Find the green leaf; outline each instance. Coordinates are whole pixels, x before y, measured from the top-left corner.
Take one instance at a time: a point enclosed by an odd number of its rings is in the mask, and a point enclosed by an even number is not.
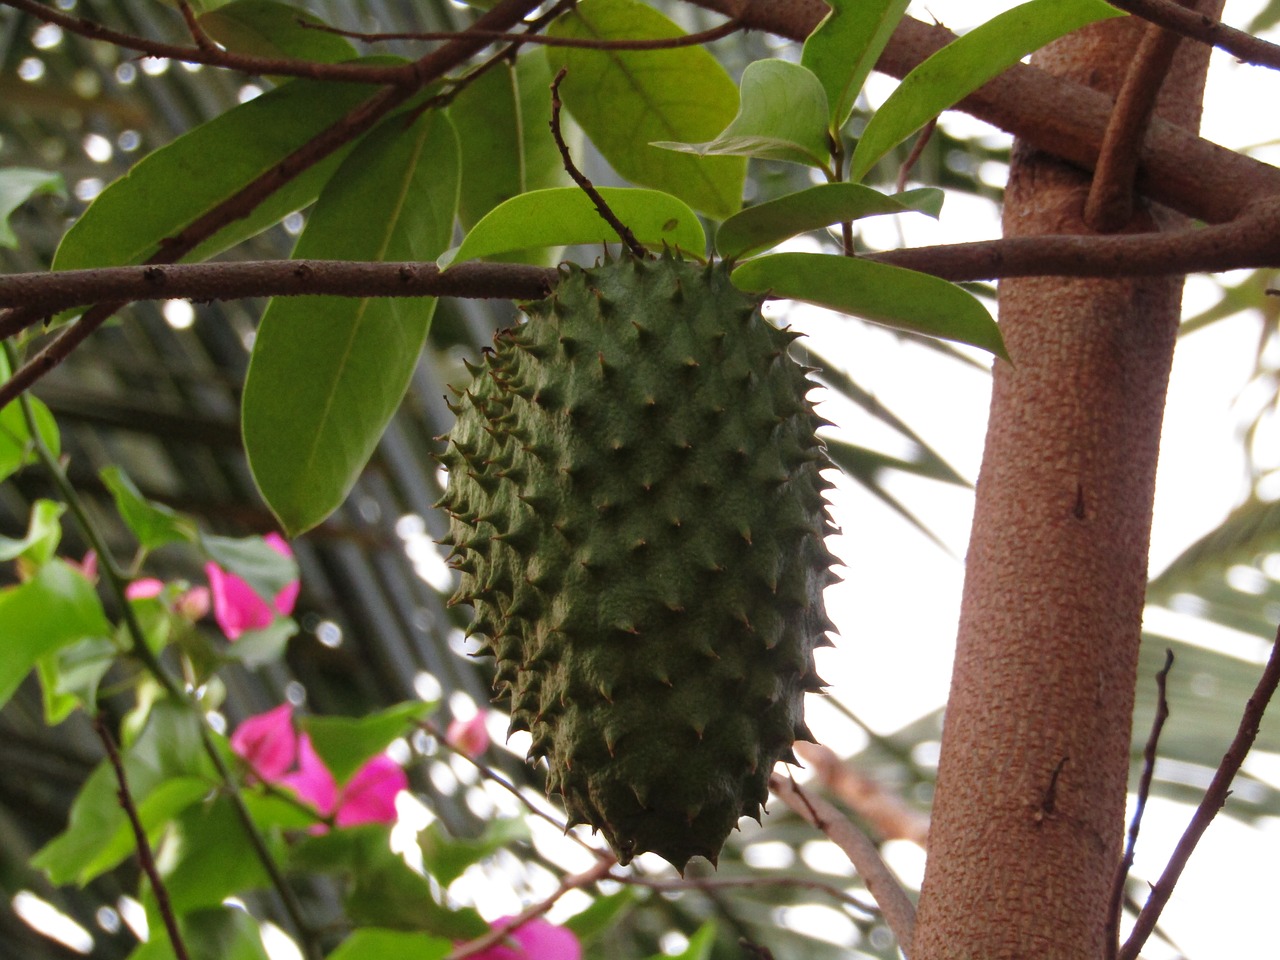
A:
[[[1007,359],[999,328],[980,302],[961,287],[929,275],[858,258],[818,254],[784,253],[765,256],[738,267],[732,274],[733,283],[741,289],[809,302],[891,327],[969,344]]]
[[[178,542],[196,542],[199,532],[194,521],[164,505],[145,499],[121,467],[113,465],[100,470],[100,476],[112,495],[121,517],[144,549],[149,551],[168,544]]]
[[[831,11],[804,43],[801,63],[818,77],[825,91],[829,107],[830,128],[834,132],[842,128],[849,118],[863,85],[908,6],[909,0],[826,0]]]
[[[943,191],[933,188],[919,188],[890,196],[860,184],[831,183],[812,187],[748,208],[723,222],[716,234],[717,251],[726,259],[739,258],[762,251],[792,236],[838,223],[878,215],[918,212],[937,217],[944,198]]]
[[[199,908],[218,906],[229,896],[268,886],[270,880],[246,833],[232,804],[225,796],[218,796],[208,802],[192,805],[176,816],[166,840],[161,858],[163,880],[175,913],[183,914]],[[272,834],[267,834],[268,842],[272,842]]]
[[[146,804],[144,824],[149,831],[157,828],[168,818],[208,794],[213,778],[212,765],[203,751],[199,729],[200,719],[190,710],[163,699],[153,706],[138,740],[121,754],[128,784],[141,813]],[[30,860],[33,867],[44,870],[55,885],[85,884],[126,857],[133,850],[129,823],[118,803],[116,774],[105,760],[90,775],[72,805],[68,827]]]
[[[1048,43],[1087,24],[1126,14],[1101,0],[1031,0],[997,16],[944,47],[911,71],[872,117],[856,147],[851,161],[850,180],[861,180],[886,153],[932,119],[1023,58]]]
[[[296,297],[275,299],[263,314],[244,388],[242,426],[250,467],[261,494],[291,537],[315,526],[340,505],[363,469],[408,386],[431,321],[435,299]],[[458,193],[458,146],[447,117],[429,110],[407,126],[404,115],[390,117],[360,143],[324,190],[293,255],[300,258],[368,260],[434,260],[451,240]]]
[[[278,660],[284,655],[288,640],[298,632],[297,622],[290,617],[276,616],[270,624],[264,627],[243,632],[226,650],[222,651],[222,660],[244,664],[245,668],[253,669]]]
[[[19,240],[9,224],[9,219],[15,210],[35,194],[54,194],[65,196],[66,188],[61,174],[31,168],[10,167],[0,170],[0,247],[16,248]]]
[[[818,78],[805,67],[778,59],[769,59],[750,63],[742,75],[741,108],[730,125],[711,141],[700,143],[657,141],[652,146],[701,156],[740,156],[792,162],[812,166],[831,174],[830,153],[827,137],[827,97]]]
[[[7,702],[23,679],[41,658],[61,648],[88,638],[110,636],[111,629],[97,594],[82,573],[61,560],[53,559],[39,567],[33,578],[22,584],[0,590],[0,632],[4,645],[0,663],[0,706]]]
[[[271,58],[293,58],[318,62],[334,63],[357,58],[357,52],[349,42],[336,34],[303,25],[324,26],[324,21],[305,10],[272,0],[236,0],[200,17],[200,24],[211,37],[232,52]]]
[[[415,932],[405,932],[372,928],[363,928],[356,930],[329,955],[327,960],[442,960],[454,949],[452,941]]]
[[[685,949],[677,954],[658,953],[649,960],[709,960],[715,942],[716,930],[714,923],[708,920],[689,939]]]
[[[568,71],[561,87],[562,100],[596,147],[618,173],[634,183],[674,194],[694,208],[720,220],[739,210],[746,163],[737,157],[697,157],[664,151],[649,145],[660,140],[696,143],[713,138],[732,121],[738,106],[737,88],[720,63],[701,46],[659,51],[608,51],[549,47],[546,54],[553,73],[564,67]],[[663,15],[636,0],[585,0],[554,22],[549,31],[551,36],[596,39],[663,39],[684,35],[684,31]]]
[[[77,642],[41,657],[35,664],[41,685],[46,725],[55,726],[80,707],[91,709],[96,708],[98,684],[119,657],[120,649],[108,637],[92,637]]]
[[[288,585],[298,580],[299,574],[297,563],[292,557],[281,554],[261,537],[228,538],[201,532],[199,542],[209,558],[221,567],[243,579],[262,599],[269,601]]]
[[[599,214],[589,197],[579,187],[562,187],[536,191],[511,198],[490,212],[470,231],[456,250],[440,258],[446,266],[481,257],[497,257],[524,249],[575,244],[596,244],[619,241],[618,235]],[[699,257],[706,249],[706,236],[696,214],[682,201],[669,194],[647,189],[604,187],[599,192],[621,222],[628,226],[642,244],[658,248],[665,246]]]
[[[412,724],[430,714],[435,708],[435,704],[412,701],[399,704],[370,715],[358,718],[310,716],[300,719],[300,726],[309,733],[316,751],[339,784],[345,783],[367,760],[383,751],[393,740],[405,734]]]
[[[257,921],[242,909],[231,907],[215,907],[191,912],[178,918],[180,932],[190,960],[271,960],[265,949]],[[128,960],[174,960],[174,950],[158,917],[150,917],[151,925],[150,941],[140,946],[129,956]]]
[[[38,460],[21,399],[12,402],[0,410],[0,481],[6,479],[22,467]],[[37,398],[27,393],[26,402],[30,405],[39,435],[50,452],[56,457],[60,454],[60,435],[55,419],[45,404]],[[0,350],[0,380],[6,380],[12,375],[7,355]]]
[[[61,534],[60,518],[66,509],[66,504],[40,499],[32,505],[27,534],[20,541],[0,536],[0,562],[11,561],[22,557],[35,567],[41,567],[52,558],[57,549]]]
[[[593,939],[613,929],[622,914],[636,904],[637,898],[633,887],[624,887],[616,893],[604,896],[597,896],[586,908],[564,921],[563,926],[572,932],[582,941]]]
[[[520,57],[514,66],[503,63],[487,71],[457,94],[448,111],[458,135],[461,160],[459,220],[467,231],[494,207],[522,193],[561,185],[567,178],[549,128],[550,100],[548,89],[551,79],[546,57],[538,50]]]
[[[372,824],[331,831],[325,835],[305,838],[294,848],[291,866],[295,870],[341,872],[350,879],[345,905],[350,919],[357,924],[399,930],[417,930],[456,940],[469,940],[484,933],[490,928],[473,909],[449,909],[436,902],[430,881],[407,866],[402,858],[390,849],[390,826]]]
[[[142,263],[159,251],[163,242],[233,196],[260,175],[278,166],[285,158],[380,89],[373,85],[301,80],[290,81],[199,126],[137,162],[126,175],[109,185],[65,234],[55,255],[53,269],[61,270]],[[182,259],[189,262],[204,259],[266,229],[290,213],[312,202],[350,147],[339,150],[291,180],[246,215],[223,228]]]
[[[439,821],[434,822],[419,834],[418,843],[423,855],[423,867],[445,888],[459,877],[467,868],[517,841],[525,841],[531,837],[527,822],[522,818],[493,820],[487,823],[481,837],[474,839],[463,839],[450,836]]]

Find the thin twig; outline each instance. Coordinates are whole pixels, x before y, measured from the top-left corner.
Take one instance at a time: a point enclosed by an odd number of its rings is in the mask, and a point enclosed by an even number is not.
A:
[[[932,137],[937,125],[938,118],[934,117],[926,123],[916,138],[907,158],[900,167],[896,182],[896,192],[900,193],[904,191],[911,173]]]
[[[590,886],[607,877],[617,861],[611,856],[601,856],[593,867],[582,873],[565,878],[550,896],[536,903],[479,937],[461,945],[447,956],[444,960],[463,960],[500,943],[516,930],[530,921],[545,914],[559,899],[572,890]]]
[[[648,253],[632,232],[613,212],[595,187],[575,165],[562,135],[560,124],[560,115],[562,104],[559,94],[559,88],[568,70],[562,67],[557,73],[550,86],[552,97],[550,126],[552,134],[561,155],[564,169],[590,199],[601,217],[612,227],[623,242],[636,257],[642,259],[648,258]]]
[[[1169,715],[1167,696],[1167,680],[1174,662],[1172,649],[1167,649],[1163,668],[1156,674],[1157,694],[1157,708],[1150,733],[1144,749],[1144,762],[1136,797],[1134,814],[1131,821],[1125,850],[1114,879],[1106,940],[1109,955],[1114,960],[1119,946],[1119,929],[1128,874],[1133,862],[1140,826],[1150,792],[1157,756],[1158,745],[1163,726]]]
[[[214,51],[219,49],[200,24],[197,15],[191,7],[189,0],[177,0],[178,7],[196,46],[202,50],[209,51]]]
[[[1234,56],[1243,63],[1280,69],[1280,46],[1225,24],[1202,13],[1189,9],[1171,0],[1107,0],[1113,6],[1187,37],[1218,48]]]
[[[903,888],[884,862],[874,844],[830,803],[805,791],[791,778],[783,778],[774,773],[768,785],[791,809],[824,834],[843,851],[855,868],[880,909],[885,921],[896,937],[904,954],[910,956],[915,923],[915,907]]]
[[[818,891],[869,916],[874,916],[880,913],[879,907],[863,900],[831,884],[803,877],[761,875],[745,877],[693,877],[675,880],[659,879],[636,874],[611,875],[609,879],[625,885],[640,886],[660,892],[678,892],[687,890],[757,888],[794,888]]]
[[[1104,233],[1114,232],[1129,223],[1133,215],[1138,159],[1163,83],[1183,37],[1154,24],[1148,24],[1127,71],[1109,121],[1084,208],[1084,221],[1093,230]]]
[[[1255,689],[1245,706],[1237,732],[1192,818],[1137,919],[1129,937],[1117,953],[1118,960],[1134,960],[1154,928],[1181,874],[1200,839],[1228,797],[1231,783],[1252,746],[1259,730],[1262,717],[1280,681],[1280,631],[1278,632],[1267,663]]]
[[[177,960],[188,960],[189,955],[174,913],[167,889],[158,871],[147,835],[130,792],[125,769],[115,742],[100,714],[94,714],[93,727],[102,743],[115,774],[118,786],[117,794],[119,802],[129,821],[134,834],[139,863],[150,883],[174,953]]]
[[[738,21],[731,20],[723,24],[698,32],[668,38],[603,40],[587,38],[561,37],[525,33],[517,34],[495,31],[475,31],[471,34],[517,47],[529,44],[551,47],[573,48],[606,51],[661,51],[705,44],[724,38],[745,29]],[[402,40],[432,42],[453,39],[456,32],[403,32],[369,33],[346,30],[328,25],[299,21],[300,26],[368,43]]]

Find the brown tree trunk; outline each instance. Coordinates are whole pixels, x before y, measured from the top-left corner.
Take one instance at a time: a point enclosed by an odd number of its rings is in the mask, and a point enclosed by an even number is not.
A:
[[[1034,278],[1001,283],[1000,321],[1013,364],[997,362],[987,442],[979,483],[950,699],[947,706],[940,771],[912,960],[1100,959],[1107,956],[1108,900],[1123,835],[1132,712],[1158,444],[1180,305],[1181,279],[1101,280]],[[1003,217],[1006,235],[1089,232],[1082,219],[1090,179],[1078,170],[1019,145],[1015,150]],[[1054,45],[1036,58],[1038,66],[1114,94],[1123,79],[1145,25],[1128,18],[1096,25]],[[1197,44],[1183,43],[1165,86],[1159,110],[1166,119],[1197,127],[1206,56]],[[1127,230],[1171,222],[1169,212],[1142,207]]]

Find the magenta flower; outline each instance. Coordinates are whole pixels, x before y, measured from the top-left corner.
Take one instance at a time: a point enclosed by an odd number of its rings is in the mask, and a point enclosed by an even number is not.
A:
[[[490,740],[483,713],[478,713],[469,720],[464,721],[456,719],[452,721],[447,729],[445,737],[445,742],[462,754],[473,759],[477,758],[487,750],[490,744]]]
[[[209,580],[215,620],[229,640],[234,641],[246,631],[260,629],[270,625],[277,615],[286,616],[292,612],[298,595],[300,585],[296,580],[286,585],[275,597],[270,606],[241,578],[224,570],[213,562],[208,562],[205,569]],[[275,533],[270,533],[263,538],[271,548],[283,556],[292,557],[292,551],[282,537]]]
[[[232,750],[243,758],[260,779],[292,791],[299,799],[313,807],[322,818],[330,819],[339,827],[370,823],[393,823],[396,819],[395,798],[401,790],[408,789],[407,777],[401,767],[385,755],[375,756],[362,765],[341,789],[315,749],[308,734],[298,734],[293,722],[292,706],[286,703],[266,713],[249,718],[240,724],[230,739]],[[317,824],[313,832],[325,832],[326,826]]]
[[[504,941],[473,955],[473,960],[581,960],[581,947],[577,938],[571,931],[553,924],[541,918],[534,918],[509,933]],[[491,927],[496,928],[510,921],[512,917],[501,917],[491,922]]]

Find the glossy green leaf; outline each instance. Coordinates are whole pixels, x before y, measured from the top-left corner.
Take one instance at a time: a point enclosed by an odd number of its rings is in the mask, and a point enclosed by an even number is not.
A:
[[[3,639],[3,654],[0,658],[0,706],[7,702],[19,684],[41,658],[61,648],[88,638],[110,636],[111,628],[95,590],[82,573],[60,559],[53,559],[40,566],[32,578],[24,583],[0,590],[0,635]]]
[[[405,392],[427,334],[435,299],[295,297],[274,299],[261,320],[245,385],[242,406],[242,428],[250,467],[262,496],[291,537],[315,526],[340,505],[360,474]],[[407,126],[404,116],[392,116],[364,139],[325,188],[293,253],[298,258],[369,260],[434,260],[451,240],[458,193],[458,146],[449,120],[437,111],[428,111]]]
[[[189,960],[272,960],[263,943],[258,922],[243,909],[219,906],[193,911],[178,918],[180,932]],[[175,954],[159,916],[149,917],[151,929],[150,940],[131,953],[128,960],[174,960]]]
[[[700,143],[657,141],[652,146],[695,154],[699,156],[739,156],[792,162],[812,166],[831,173],[830,152],[827,137],[827,99],[820,80],[805,67],[778,59],[770,59],[749,63],[742,76],[740,110],[730,125],[711,141]]]
[[[247,668],[252,669],[280,660],[284,655],[289,639],[298,633],[298,624],[293,618],[277,615],[270,624],[264,627],[243,632],[228,648],[221,652],[221,660],[240,663]]]
[[[804,301],[891,327],[968,344],[1007,358],[998,326],[980,302],[961,287],[932,276],[863,259],[821,254],[784,253],[765,256],[739,266],[732,274],[733,283],[741,289]]]
[[[710,53],[698,46],[658,51],[608,51],[549,47],[546,53],[552,72],[568,69],[560,91],[565,105],[612,167],[629,181],[676,195],[695,209],[721,220],[740,209],[746,161],[736,157],[699,157],[665,151],[650,145],[653,141],[700,142],[712,139],[731,122],[738,108],[738,90],[725,70]],[[603,40],[671,38],[685,33],[676,24],[639,0],[584,0],[550,26],[549,35]]]
[[[33,504],[29,518],[28,530],[22,539],[0,538],[0,562],[8,562],[23,556],[32,566],[39,567],[52,558],[60,541],[61,533],[60,518],[66,509],[66,504],[40,499]]]
[[[620,242],[617,233],[601,216],[588,196],[579,187],[562,187],[536,191],[511,198],[487,214],[465,237],[460,247],[439,259],[446,266],[482,257],[501,258],[505,253],[539,247]],[[620,221],[630,228],[641,243],[656,248],[669,247],[700,257],[706,248],[706,237],[697,215],[680,199],[659,191],[635,188],[605,188],[600,188],[601,195]]]
[[[156,827],[186,806],[208,795],[213,779],[212,765],[203,751],[199,730],[200,719],[191,711],[164,699],[152,706],[144,728],[135,743],[121,753],[130,790],[140,810],[149,803],[144,820],[148,830]],[[89,777],[73,803],[67,828],[32,858],[32,866],[44,870],[55,885],[87,882],[119,862],[132,851],[129,824],[117,800],[118,783],[113,768],[104,760]],[[156,801],[148,799],[163,787]]]
[[[64,180],[60,174],[37,169],[20,167],[0,168],[0,247],[17,248],[18,240],[9,223],[10,217],[17,208],[33,196],[39,194],[52,194],[65,195],[66,191]]]
[[[174,542],[195,542],[199,533],[194,521],[164,505],[145,499],[121,467],[113,465],[100,470],[100,476],[112,495],[121,517],[144,549],[151,550]]]
[[[201,125],[144,158],[102,192],[63,237],[52,264],[58,270],[142,263],[159,251],[164,239],[175,235],[278,164],[380,88],[371,85],[299,80],[288,82]],[[246,215],[223,228],[182,259],[190,262],[206,258],[266,229],[290,213],[312,202],[350,148],[342,149],[295,177]]]
[[[296,560],[278,552],[261,537],[228,538],[201,532],[200,544],[209,558],[224,569],[240,577],[262,598],[268,600],[275,597],[283,588],[300,578]]]
[[[408,932],[371,928],[362,928],[356,930],[329,955],[327,960],[441,960],[453,951],[453,941],[416,932]]]
[[[811,187],[746,209],[725,221],[716,233],[717,251],[727,259],[739,258],[762,251],[792,236],[838,223],[878,215],[918,212],[937,217],[945,194],[936,188],[920,188],[893,195],[887,195],[861,184],[831,183]]]
[[[493,820],[487,823],[481,837],[474,839],[454,838],[439,821],[434,822],[419,834],[418,844],[423,856],[423,868],[445,888],[459,877],[467,868],[515,842],[528,840],[530,836],[528,824],[523,818]]]
[[[908,6],[909,0],[826,0],[831,11],[804,43],[801,63],[818,77],[825,91],[829,107],[830,128],[837,132],[849,118],[863,85]]]
[[[329,63],[355,59],[358,53],[349,42],[335,34],[303,24],[324,25],[321,19],[301,8],[272,0],[235,0],[201,16],[200,24],[211,37],[230,51],[267,58],[290,58]]]
[[[370,758],[382,752],[393,740],[408,733],[415,722],[429,716],[436,704],[411,701],[393,706],[373,714],[358,718],[326,716],[311,716],[300,719],[300,726],[310,735],[316,751],[339,784],[344,783]]]
[[[1101,0],[1031,0],[996,16],[943,48],[912,70],[872,117],[856,147],[851,161],[850,180],[861,180],[886,153],[944,111],[1038,48],[1087,24],[1125,14]]]
[[[78,708],[92,709],[96,707],[98,685],[119,657],[120,648],[107,636],[96,636],[83,639],[45,655],[37,661],[36,667],[41,686],[46,725],[53,726],[59,724]]]
[[[471,229],[483,216],[503,202],[528,191],[560,186],[567,178],[549,128],[551,75],[544,55],[537,50],[520,57],[514,66],[505,63],[489,70],[458,93],[448,110],[458,136],[461,160],[459,219],[464,229]]]

